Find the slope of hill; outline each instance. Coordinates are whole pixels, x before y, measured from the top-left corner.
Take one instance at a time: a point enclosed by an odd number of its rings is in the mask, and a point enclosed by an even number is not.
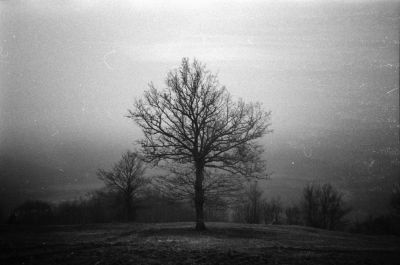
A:
[[[208,231],[200,232],[194,231],[192,223],[132,224],[105,224],[77,226],[64,226],[20,227],[0,226],[0,264],[9,264],[137,264],[312,264],[397,264],[400,257],[400,238],[391,236],[366,236],[294,226],[278,226],[250,225],[227,223],[208,223]]]

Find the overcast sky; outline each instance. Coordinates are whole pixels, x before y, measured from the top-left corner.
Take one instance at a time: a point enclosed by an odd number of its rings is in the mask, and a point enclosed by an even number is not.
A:
[[[38,1],[0,1],[0,141],[1,154],[27,154],[57,162],[79,160],[86,155],[85,146],[97,146],[99,154],[106,145],[115,159],[124,150],[132,147],[141,133],[133,122],[124,117],[136,97],[140,97],[150,81],[161,87],[168,71],[179,66],[182,57],[196,58],[205,63],[210,70],[219,74],[219,80],[236,98],[241,97],[248,101],[261,101],[267,110],[271,110],[274,136],[304,134],[312,131],[334,129],[344,119],[357,119],[367,123],[384,122],[398,125],[399,27],[399,2],[361,1],[216,1]],[[78,145],[80,152],[68,149]]]

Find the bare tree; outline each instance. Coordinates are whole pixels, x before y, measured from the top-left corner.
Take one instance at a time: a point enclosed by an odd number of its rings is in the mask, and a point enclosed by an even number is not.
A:
[[[254,223],[252,224],[260,223],[262,215],[262,199],[263,191],[259,187],[257,181],[250,181],[243,186],[245,186],[241,193],[239,193],[238,197],[239,199],[234,203],[232,208],[233,212],[233,220],[236,222]]]
[[[305,224],[308,226],[316,227],[320,227],[320,216],[319,218],[320,212],[319,200],[320,194],[320,187],[314,186],[316,185],[308,184],[303,190],[302,208],[304,216]]]
[[[247,203],[245,203],[245,221],[248,223],[254,223],[256,224],[260,222],[261,217],[262,201],[262,197],[263,191],[259,189],[258,184],[259,183],[255,181],[255,182],[249,184],[248,190],[246,191],[246,195]]]
[[[300,208],[296,205],[294,205],[287,207],[285,210],[286,219],[286,223],[290,225],[298,225],[302,223],[301,212]]]
[[[309,185],[304,188],[303,192],[303,196],[302,207],[304,212],[304,216],[306,225],[321,228],[332,230],[336,228],[341,223],[344,216],[349,213],[351,209],[345,205],[343,199],[343,195],[338,191],[330,184],[325,184],[321,186],[317,185]]]
[[[280,199],[278,196],[277,198],[273,198],[270,200],[265,200],[263,204],[263,206],[264,222],[267,224],[280,224],[281,222],[281,214],[283,210],[282,204]]]
[[[250,177],[262,177],[265,166],[256,147],[255,140],[268,133],[270,113],[263,111],[259,103],[254,103],[247,104],[241,100],[234,102],[225,88],[220,86],[216,76],[207,71],[204,65],[195,60],[191,65],[188,59],[183,58],[180,68],[169,72],[166,81],[166,88],[162,90],[157,90],[151,82],[149,90],[145,92],[144,98],[136,101],[133,110],[129,110],[128,117],[134,120],[143,129],[144,137],[140,143],[147,160],[156,163],[161,160],[183,164],[191,164],[194,169],[194,197],[196,213],[196,229],[201,230],[205,229],[203,207],[205,200],[204,182],[206,169],[220,169],[235,175]]]
[[[139,193],[144,186],[148,183],[147,179],[143,177],[144,172],[145,168],[143,161],[138,153],[129,151],[122,155],[122,157],[120,161],[116,163],[112,169],[108,171],[101,169],[98,170],[97,174],[101,180],[103,180],[105,184],[109,189],[118,193],[122,198],[123,203],[124,207],[124,214],[126,219],[130,220],[134,218],[134,202],[138,197]]]

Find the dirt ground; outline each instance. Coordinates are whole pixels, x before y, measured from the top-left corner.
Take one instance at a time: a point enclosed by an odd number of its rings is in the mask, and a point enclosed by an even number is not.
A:
[[[250,225],[226,223],[207,223],[208,231],[198,232],[193,229],[193,223],[133,224],[122,224],[118,223],[74,226],[43,226],[39,227],[21,226],[0,226],[0,264],[84,264],[101,265],[124,264],[305,264],[380,264],[400,264],[400,238],[389,236],[369,236],[327,231],[296,226],[278,226]]]

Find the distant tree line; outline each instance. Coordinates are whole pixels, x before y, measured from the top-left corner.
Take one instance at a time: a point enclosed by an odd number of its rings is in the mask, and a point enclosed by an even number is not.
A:
[[[124,200],[117,194],[109,191],[101,190],[93,192],[82,198],[58,203],[52,203],[36,200],[29,200],[16,207],[6,220],[7,223],[12,224],[40,225],[59,224],[86,224],[91,223],[128,222],[185,222],[192,221],[194,217],[194,212],[189,202],[175,202],[167,200],[155,191],[151,192],[135,205],[136,218],[127,219],[126,212],[126,208],[120,203]],[[226,220],[225,216],[225,212],[215,208],[206,206],[205,216],[207,221],[221,221]]]
[[[340,193],[329,184],[319,185],[309,185],[304,188],[301,201],[296,205],[289,206],[284,208],[280,198],[262,199],[263,192],[259,188],[256,182],[249,184],[244,200],[234,210],[233,216],[235,221],[250,223],[280,224],[299,225],[305,225],[320,228],[333,230],[339,228],[343,223],[343,217],[351,210],[345,205]]]
[[[268,199],[263,198],[263,192],[258,186],[257,182],[248,183],[247,189],[241,201],[233,207],[232,217],[234,222],[274,224],[299,225],[332,230],[345,230],[350,232],[370,234],[387,234],[400,235],[400,184],[394,185],[390,201],[391,210],[388,214],[377,216],[370,216],[366,219],[362,221],[351,222],[345,219],[346,215],[352,210],[343,199],[343,195],[330,184],[317,185],[313,184],[307,185],[303,190],[302,196],[299,202],[293,205],[284,207],[279,197]]]
[[[389,234],[400,235],[399,186],[395,186],[391,199],[392,213],[375,217],[370,216],[365,221],[347,222],[344,218],[350,209],[345,203],[341,194],[331,184],[317,185],[309,185],[304,188],[301,200],[296,204],[285,207],[279,197],[267,199],[263,197],[263,193],[256,182],[250,182],[237,199],[228,203],[224,202],[205,204],[205,221],[229,221],[253,224],[294,225],[300,225],[332,230],[344,230],[357,233],[376,234]],[[125,199],[118,191],[107,188],[92,192],[80,199],[62,202],[55,204],[42,201],[27,201],[15,208],[6,221],[10,224],[44,225],[51,224],[76,224],[132,221],[139,222],[175,222],[192,221],[195,215],[191,202],[187,200],[177,201],[165,196],[156,189],[150,186],[143,190],[141,198],[136,200],[134,206],[135,215],[130,215],[127,220],[126,207],[123,203]]]
[[[375,216],[369,215],[365,220],[356,222],[348,229],[352,232],[368,234],[389,234],[396,235],[400,236],[400,183],[396,183],[393,187],[392,193],[390,199],[391,212],[383,215]]]
[[[153,182],[145,176],[146,166],[138,152],[128,151],[122,155],[121,159],[108,170],[99,169],[98,176],[105,184],[102,189],[94,191],[79,199],[52,204],[42,201],[26,201],[14,209],[7,219],[8,224],[25,224],[36,225],[59,224],[76,224],[132,221],[139,222],[172,222],[191,221],[195,218],[194,203],[194,196],[188,184],[193,184],[193,179],[190,174],[182,170],[167,182],[165,175],[155,176]],[[346,229],[352,232],[376,234],[393,234],[400,235],[400,188],[398,184],[394,186],[390,203],[392,212],[386,215],[374,217],[370,216],[366,220],[353,223],[346,223],[344,218],[351,210],[345,202],[341,193],[329,184],[318,185],[314,184],[307,185],[303,190],[302,197],[296,204],[284,207],[280,198],[265,198],[256,181],[238,182],[238,179],[227,176],[217,171],[205,174],[205,190],[207,194],[204,207],[204,221],[229,221],[256,224],[274,224],[301,225],[331,230]],[[176,190],[177,186],[188,190]]]
[[[99,169],[97,173],[99,177],[105,184],[103,188],[99,190],[91,192],[82,198],[53,204],[42,201],[27,201],[15,208],[8,219],[8,223],[13,224],[33,224],[37,225],[56,224],[73,224],[128,221],[147,222],[190,221],[194,219],[193,202],[187,198],[185,199],[174,199],[166,195],[158,189],[158,185],[152,184],[150,179],[144,176],[146,167],[139,153],[128,151],[122,155],[121,159],[116,163],[109,170]],[[216,198],[212,201],[207,201],[205,205],[205,219],[209,221],[220,221],[225,220],[225,202]]]

